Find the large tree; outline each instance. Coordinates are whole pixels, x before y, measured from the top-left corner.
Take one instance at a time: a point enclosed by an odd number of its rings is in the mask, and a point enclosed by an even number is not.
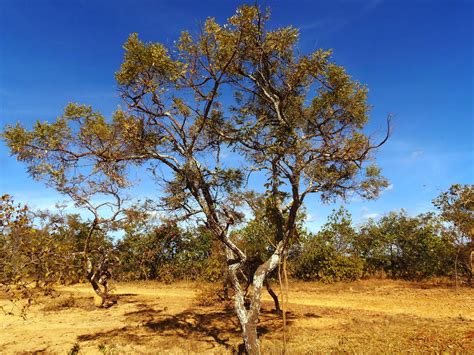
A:
[[[260,353],[257,329],[262,289],[266,276],[279,265],[296,233],[298,212],[308,194],[319,193],[324,201],[354,193],[373,199],[386,184],[377,167],[371,164],[371,154],[384,140],[375,146],[362,130],[368,119],[367,90],[331,61],[330,51],[319,50],[303,56],[297,50],[298,31],[291,27],[269,30],[267,25],[268,15],[255,6],[242,6],[223,26],[210,17],[198,33],[183,32],[173,48],[166,48],[162,43],[144,43],[133,33],[124,45],[124,61],[116,76],[127,110],[117,111],[110,126],[104,126],[102,116],[95,113],[83,124],[104,127],[99,137],[104,150],[94,149],[84,153],[98,158],[99,166],[110,181],[117,182],[115,171],[123,172],[124,163],[152,164],[154,175],[164,186],[164,195],[159,204],[178,219],[195,220],[205,224],[215,239],[221,242],[227,253],[227,264],[235,292],[235,309],[242,328],[244,343],[248,353]],[[263,186],[258,186],[264,197],[264,212],[275,228],[268,242],[273,245],[270,255],[256,270],[252,279],[253,292],[248,308],[244,301],[244,291],[237,276],[245,269],[249,256],[233,239],[231,231],[242,218],[242,192],[246,189],[245,176],[253,171],[266,179]],[[237,157],[235,163],[223,161],[223,150],[232,150]],[[22,137],[20,147],[9,145],[21,158],[25,145]],[[8,129],[9,142],[16,141],[11,135],[14,130]],[[51,150],[44,150],[44,156],[49,156]]]
[[[254,169],[264,173],[267,178],[265,193],[267,200],[266,209],[275,226],[274,251],[270,258],[257,269],[254,279],[254,293],[250,308],[241,321],[248,329],[249,336],[255,335],[260,307],[262,280],[277,266],[295,235],[298,212],[309,194],[318,193],[324,201],[357,193],[367,198],[374,198],[388,183],[380,175],[380,169],[371,163],[371,153],[387,140],[388,135],[375,145],[362,131],[368,119],[367,91],[365,87],[352,80],[343,68],[333,63],[330,58],[330,51],[319,50],[308,55],[300,55],[297,50],[298,31],[291,27],[270,31],[266,29],[267,13],[261,13],[257,7],[242,7],[230,21],[236,28],[218,27],[217,32],[235,31],[241,40],[233,69],[228,78],[236,97],[236,104],[231,108],[233,113],[229,127],[217,128],[218,133],[235,143],[238,150],[243,153]]]
[[[273,30],[266,29],[268,15],[255,6],[243,6],[222,26],[210,17],[196,36],[184,31],[174,50],[168,51],[162,44],[142,42],[133,34],[125,45],[125,59],[117,76],[123,95],[130,109],[127,119],[131,127],[140,128],[134,138],[137,156],[155,160],[170,168],[173,178],[168,178],[166,206],[193,215],[201,215],[211,231],[227,247],[229,268],[235,292],[235,308],[242,327],[245,345],[248,353],[258,353],[257,325],[261,304],[261,294],[265,278],[279,263],[295,233],[298,212],[309,193],[320,193],[324,201],[353,192],[372,199],[387,184],[377,167],[371,164],[371,152],[384,142],[374,145],[362,131],[368,119],[367,90],[330,60],[330,52],[320,50],[308,55],[299,55],[296,49],[298,31],[291,27]],[[235,193],[241,186],[244,173],[254,171],[265,174],[264,195],[266,199],[265,210],[276,229],[272,238],[274,247],[270,257],[257,269],[253,278],[253,293],[249,308],[245,308],[244,295],[238,275],[245,266],[248,256],[230,237],[229,230],[239,216]],[[224,145],[231,146],[245,161],[244,169],[224,165],[219,156]],[[229,104],[228,93],[234,93],[235,101]]]

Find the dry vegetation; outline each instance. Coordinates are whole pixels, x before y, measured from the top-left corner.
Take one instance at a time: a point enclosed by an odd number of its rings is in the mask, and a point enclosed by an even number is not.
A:
[[[177,283],[169,285],[154,282],[118,283],[115,292],[120,298],[117,305],[107,309],[98,309],[91,303],[92,291],[85,285],[62,287],[58,297],[33,305],[26,318],[1,315],[0,352],[5,353],[23,352],[78,353],[155,353],[160,350],[169,353],[232,353],[241,341],[239,326],[232,310],[225,303],[203,306],[199,302],[201,291],[193,283]],[[290,284],[289,305],[288,350],[292,353],[339,352],[374,353],[387,352],[451,352],[472,353],[474,349],[474,288],[462,288],[457,292],[448,286],[440,284],[412,283],[383,280],[372,280],[330,285],[296,282]],[[282,322],[278,315],[270,311],[273,302],[266,294],[259,326],[263,353],[280,353],[282,349]],[[2,298],[1,305],[8,305],[8,301]]]

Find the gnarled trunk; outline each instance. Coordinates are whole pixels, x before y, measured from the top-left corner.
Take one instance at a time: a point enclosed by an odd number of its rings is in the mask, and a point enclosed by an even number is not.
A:
[[[109,298],[108,277],[107,272],[100,272],[103,270],[94,270],[91,260],[88,257],[86,261],[87,265],[87,278],[97,296],[101,299],[101,302],[96,303],[96,307],[101,307],[105,306]]]
[[[245,306],[245,293],[240,284],[237,273],[245,260],[234,263],[230,263],[228,267],[230,276],[235,293],[235,301],[234,306],[241,326],[243,339],[245,347],[247,353],[252,355],[261,353],[257,329],[260,314],[262,294],[264,283],[266,287],[266,278],[268,274],[276,268],[279,262],[283,248],[283,243],[279,242],[275,251],[270,258],[258,267],[254,275],[252,284],[253,290],[249,310]],[[233,260],[228,251],[228,261]]]

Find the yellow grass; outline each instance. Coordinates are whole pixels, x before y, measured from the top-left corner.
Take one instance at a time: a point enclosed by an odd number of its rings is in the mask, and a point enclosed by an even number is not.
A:
[[[108,309],[96,309],[93,305],[93,293],[86,284],[60,288],[60,297],[53,299],[45,299],[31,307],[26,320],[19,317],[0,314],[0,354],[31,351],[66,354],[76,345],[80,354],[100,353],[232,353],[240,344],[239,327],[232,310],[219,303],[212,306],[199,306],[196,300],[199,288],[197,283],[179,283],[168,285],[153,282],[117,283],[115,292],[119,297],[118,304]],[[474,353],[474,289],[462,288],[456,293],[451,287],[382,280],[372,280],[330,285],[296,282],[290,282],[287,349],[289,353],[351,352],[355,353],[440,352]],[[283,350],[281,317],[271,311],[272,303],[269,296],[265,294],[260,326],[263,353],[279,353]],[[8,305],[8,300],[0,299],[0,305]]]

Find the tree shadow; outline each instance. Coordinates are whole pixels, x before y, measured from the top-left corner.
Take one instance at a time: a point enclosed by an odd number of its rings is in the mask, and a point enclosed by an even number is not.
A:
[[[216,343],[231,351],[240,340],[241,330],[234,311],[229,309],[204,307],[190,308],[180,313],[174,314],[167,314],[162,310],[158,310],[148,307],[143,307],[135,311],[125,313],[126,326],[108,331],[82,335],[77,338],[78,341],[104,340],[110,341],[114,338],[137,344],[143,343],[147,337],[178,337],[185,341],[192,340],[206,343],[215,349]],[[281,316],[274,312],[268,311],[262,311],[258,328],[259,336],[281,329],[282,325]],[[287,312],[287,324],[291,324],[296,317],[293,313]],[[136,321],[140,325],[133,325]]]
[[[141,337],[137,334],[134,333],[133,327],[127,326],[122,327],[108,331],[102,332],[98,332],[90,334],[79,335],[77,338],[78,341],[87,341],[103,339],[104,340],[108,340],[119,337],[129,342],[140,343]]]
[[[322,316],[314,313],[312,312],[311,312],[304,313],[304,316],[310,318],[322,318]]]
[[[123,303],[131,304],[136,303],[142,302],[138,297],[137,299],[138,294],[130,293],[114,293],[114,295],[117,299],[118,302]]]
[[[409,287],[413,289],[454,289],[455,287],[455,282],[451,280],[447,279],[434,279],[436,280],[424,281],[412,281],[409,283]]]
[[[229,349],[232,348],[230,340],[240,339],[241,330],[234,311],[231,309],[220,309],[218,310],[202,308],[192,308],[174,315],[164,315],[155,320],[145,323],[144,326],[163,335],[178,336],[182,337],[186,339],[193,338],[197,340],[205,341],[209,342],[208,337],[212,338],[215,342]],[[281,328],[282,324],[280,315],[272,311],[262,311],[260,315],[260,319],[258,327],[258,332],[259,336],[263,335]],[[287,325],[291,324],[295,320],[295,315],[291,312],[287,312]]]
[[[139,308],[139,309],[135,311],[127,312],[123,315],[125,316],[127,321],[138,322],[142,325],[146,322],[151,321],[158,315],[163,312],[164,312],[164,308],[163,310],[156,310],[153,308],[143,303],[139,304],[137,304],[137,308]]]

